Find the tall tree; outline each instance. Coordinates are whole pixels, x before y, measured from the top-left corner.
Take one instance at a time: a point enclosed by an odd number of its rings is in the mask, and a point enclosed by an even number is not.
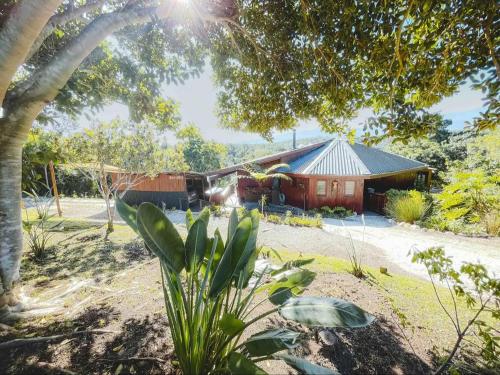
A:
[[[420,112],[457,90],[462,81],[481,72],[478,83],[486,88],[490,106],[479,126],[486,127],[498,122],[498,79],[500,72],[497,50],[499,28],[497,3],[493,0],[417,1],[413,0],[381,1],[368,0],[336,2],[326,1],[178,0],[6,0],[0,6],[0,101],[2,108],[0,123],[0,307],[15,303],[11,293],[14,281],[18,278],[22,244],[20,205],[21,175],[21,150],[34,120],[53,121],[60,112],[74,117],[86,107],[98,109],[111,100],[127,103],[134,121],[146,118],[162,123],[162,116],[171,116],[173,104],[160,95],[161,84],[178,83],[199,72],[209,52],[220,91],[218,112],[224,125],[255,131],[269,137],[271,129],[285,129],[293,127],[298,119],[317,118],[324,130],[343,130],[346,120],[362,107],[375,107],[383,119],[370,125],[381,127],[382,134],[401,138],[425,133],[431,126]],[[416,116],[419,121],[406,121],[409,116]]]
[[[119,120],[114,120],[109,123],[100,123],[69,138],[66,142],[66,157],[69,168],[78,170],[84,175],[95,182],[101,196],[105,200],[108,221],[107,226],[107,231],[112,233],[115,212],[112,202],[118,197],[122,199],[126,192],[145,179],[155,177],[166,168],[166,156],[164,150],[155,140],[155,130],[153,126],[147,123],[137,124],[129,123]]]
[[[214,142],[205,140],[197,127],[190,125],[180,129],[177,133],[177,137],[183,142],[177,145],[178,151],[183,154],[185,162],[189,170],[199,172],[204,172],[221,168],[227,155],[227,149],[224,145]]]

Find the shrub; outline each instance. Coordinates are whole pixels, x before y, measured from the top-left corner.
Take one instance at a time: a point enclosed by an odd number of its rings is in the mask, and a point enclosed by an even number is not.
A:
[[[318,228],[322,228],[323,223],[321,214],[316,214],[315,217],[301,216],[286,216],[284,222],[285,224],[293,226],[314,227]]]
[[[500,234],[500,211],[490,211],[484,215],[483,220],[484,225],[486,232],[487,233],[492,236],[499,236]]]
[[[320,208],[320,212],[322,215],[324,217],[341,219],[352,215],[353,211],[344,207],[338,206],[331,208],[328,206],[324,206]]]
[[[55,215],[49,215],[49,211],[54,199],[46,197],[40,197],[34,191],[31,193],[25,193],[32,198],[32,201],[37,213],[37,219],[35,220],[30,219],[27,208],[25,211],[26,215],[26,220],[23,220],[23,228],[27,235],[27,243],[34,258],[41,259],[45,255],[50,238],[54,235],[49,231],[60,224],[50,225],[49,220]]]
[[[483,365],[493,369],[499,366],[499,344],[496,335],[497,331],[495,326],[491,326],[482,319],[484,315],[489,314],[497,327],[500,322],[500,280],[489,274],[484,266],[479,264],[465,263],[458,270],[454,269],[452,258],[446,257],[443,248],[436,247],[420,252],[413,253],[412,262],[422,264],[426,267],[430,279],[433,285],[437,301],[452,324],[456,335],[455,344],[444,361],[434,374],[443,374],[450,366],[463,341],[467,341],[471,330],[475,327],[477,331],[476,337],[480,340],[481,355],[485,362]],[[449,291],[445,292],[451,296],[453,303],[453,310],[449,311],[442,302],[441,295],[435,285],[436,280],[447,287]],[[461,319],[456,306],[460,300],[464,301],[470,312],[471,319]]]
[[[269,214],[266,219],[269,222],[277,224],[282,224],[282,220],[281,216],[272,214]]]
[[[222,206],[218,205],[211,205],[210,207],[210,211],[213,216],[217,217],[221,217],[223,214],[223,210]]]
[[[426,212],[429,208],[422,193],[415,190],[412,190],[407,192],[397,193],[393,192],[387,195],[388,201],[385,209],[387,214],[391,217],[400,222],[413,223],[420,220],[425,216]]]
[[[195,221],[188,220],[188,233],[185,243],[172,223],[160,210],[150,203],[142,203],[136,212],[136,222],[131,225],[140,233],[146,244],[160,259],[165,304],[171,334],[180,368],[184,374],[250,374],[265,373],[255,364],[264,359],[282,359],[290,366],[304,373],[334,374],[334,372],[280,351],[296,348],[299,333],[287,328],[272,328],[256,333],[240,344],[241,338],[247,328],[256,322],[274,313],[278,313],[284,318],[310,326],[340,327],[351,328],[368,326],[375,318],[352,303],[333,298],[303,297],[298,296],[314,279],[315,274],[309,270],[293,267],[281,276],[275,274],[275,280],[269,283],[263,283],[267,273],[256,274],[253,269],[260,250],[256,247],[259,219],[257,209],[239,219],[235,209],[230,216],[228,227],[228,240],[224,241],[218,229],[211,238],[207,234],[209,212],[205,209]],[[257,316],[253,312],[252,304],[256,293],[264,293],[275,307]],[[247,288],[251,277],[255,278],[252,286]],[[130,206],[126,212],[134,211]]]

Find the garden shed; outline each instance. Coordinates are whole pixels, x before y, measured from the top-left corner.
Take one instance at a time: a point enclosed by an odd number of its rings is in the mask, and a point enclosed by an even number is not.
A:
[[[123,199],[127,203],[133,205],[137,205],[143,202],[150,202],[155,204],[160,207],[164,206],[170,208],[186,209],[193,205],[197,205],[204,200],[204,192],[207,186],[206,179],[203,174],[192,172],[186,173],[164,172],[153,178],[145,177],[140,179],[140,181],[127,191]],[[112,179],[118,179],[118,174],[112,174]]]
[[[265,168],[278,163],[288,163],[289,169],[281,168],[279,172],[286,174],[290,180],[270,180],[260,186],[250,178],[239,178],[237,191],[241,201],[255,201],[264,190],[273,203],[283,203],[307,210],[324,206],[334,207],[341,206],[360,213],[366,210],[382,212],[385,204],[385,192],[390,189],[409,189],[418,186],[430,187],[432,169],[426,164],[358,143],[351,143],[346,140],[337,139],[323,142],[253,160],[247,163],[211,172],[209,179],[214,179],[230,173],[236,173],[241,177],[247,174],[244,164],[256,164]]]

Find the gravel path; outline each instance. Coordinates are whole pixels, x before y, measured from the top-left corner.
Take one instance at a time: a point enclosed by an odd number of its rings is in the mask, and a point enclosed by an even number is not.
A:
[[[425,269],[412,263],[408,254],[413,249],[422,250],[432,246],[443,246],[447,254],[453,257],[454,262],[458,265],[465,261],[472,262],[480,261],[498,276],[500,272],[500,238],[470,238],[449,233],[431,232],[416,228],[402,227],[379,215],[371,214],[364,216],[364,226],[361,215],[344,220],[324,219],[324,229],[297,227],[261,222],[259,233],[259,243],[278,249],[283,248],[304,253],[313,253],[347,259],[351,236],[356,250],[360,255],[363,263],[375,267],[383,266],[388,268],[390,272],[416,275],[427,279]],[[82,219],[98,222],[106,222],[105,204],[101,199],[87,199],[65,198],[61,202],[64,217]],[[167,215],[176,225],[181,233],[186,233],[183,211],[171,211]],[[210,232],[218,227],[224,237],[227,225],[227,218],[212,218],[210,222]],[[116,223],[124,223],[117,216]]]

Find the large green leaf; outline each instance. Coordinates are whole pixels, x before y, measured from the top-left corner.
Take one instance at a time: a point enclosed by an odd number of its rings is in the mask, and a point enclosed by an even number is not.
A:
[[[256,246],[260,218],[260,214],[258,210],[254,209],[249,213],[247,217],[251,219],[252,227],[249,237],[235,267],[234,272],[234,276],[239,276],[240,272],[247,266],[249,261],[252,256],[256,256],[257,249]]]
[[[252,229],[252,220],[249,218],[244,218],[238,225],[234,235],[231,240],[227,245],[221,260],[219,263],[212,280],[211,286],[209,291],[209,295],[211,298],[215,297],[225,288],[232,278],[235,271],[236,266],[244,251]]]
[[[310,297],[300,297],[296,298],[292,298],[285,302],[280,308],[279,312],[284,318],[296,321],[309,326],[355,328],[364,327],[370,324],[374,321],[375,317],[369,314],[354,304],[350,302],[334,298]]]
[[[226,313],[221,319],[219,323],[221,329],[225,334],[229,336],[233,336],[237,334],[243,330],[245,326],[245,324],[241,319],[237,318],[234,314],[230,313]]]
[[[185,222],[187,230],[189,231],[189,230],[193,224],[195,220],[193,215],[192,211],[188,208],[185,215]]]
[[[300,334],[296,332],[286,329],[279,328],[277,329],[271,329],[260,332],[250,337],[244,344],[246,349],[250,355],[256,357],[269,355],[285,349],[292,349],[298,346],[296,342]]]
[[[317,273],[303,269],[299,269],[294,272],[281,278],[276,282],[269,286],[269,298],[272,303],[276,305],[280,305],[286,302],[290,298],[302,293],[303,289],[312,283]]]
[[[138,234],[137,221],[137,209],[134,208],[125,203],[122,199],[118,198],[115,201],[115,206],[116,210],[121,218]]]
[[[236,352],[230,352],[228,359],[228,366],[230,371],[232,375],[265,375],[268,374],[249,359],[244,356],[240,353]]]
[[[236,231],[236,229],[238,225],[239,220],[238,219],[238,215],[236,209],[234,208],[231,213],[229,218],[228,229],[227,243],[229,243],[233,236]]]
[[[208,238],[207,237],[207,227],[206,222],[199,218],[198,218],[191,227],[187,236],[185,245],[186,253],[186,262],[187,270],[191,271],[192,263],[196,258],[196,263],[199,264],[203,260],[207,245]]]
[[[286,354],[275,355],[275,358],[284,360],[287,364],[296,370],[301,374],[308,375],[339,375],[341,374],[335,371],[312,363],[301,358],[300,358]]]
[[[282,267],[278,269],[271,272],[271,275],[278,275],[283,272],[290,270],[294,268],[298,268],[311,263],[314,262],[314,258],[309,258],[307,259],[299,259],[286,262]]]
[[[199,219],[203,220],[206,224],[208,227],[210,216],[210,211],[208,207],[205,207],[200,213],[198,217],[198,219]]]
[[[181,272],[185,264],[185,249],[182,239],[174,226],[161,210],[151,203],[142,203],[137,212],[137,224],[138,230],[145,242],[148,248],[152,251],[172,270],[178,273]]]

